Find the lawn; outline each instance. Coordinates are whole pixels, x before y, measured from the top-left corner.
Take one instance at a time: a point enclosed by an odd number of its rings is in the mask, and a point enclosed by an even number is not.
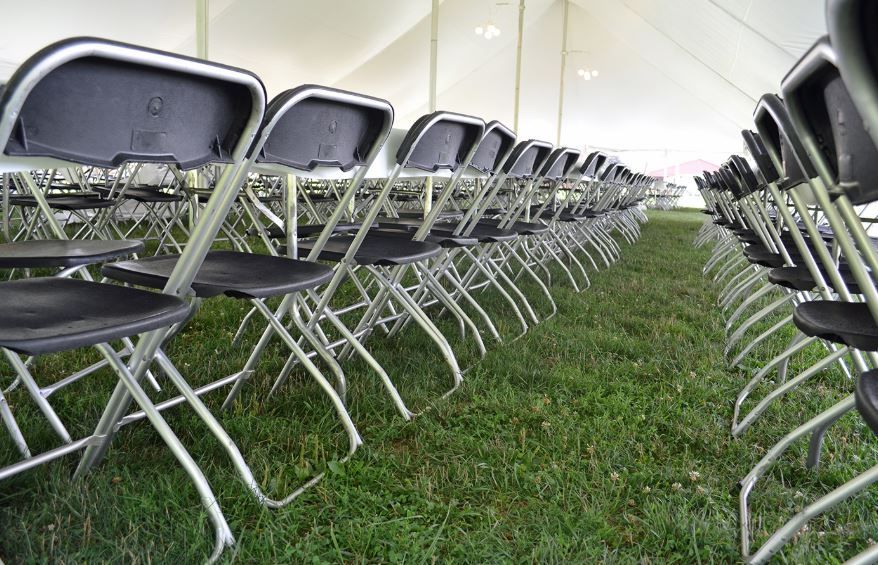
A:
[[[784,336],[751,355],[746,370],[729,368],[723,357],[724,327],[716,305],[718,288],[700,274],[710,250],[693,248],[692,241],[704,217],[694,212],[653,212],[636,246],[623,245],[623,260],[592,275],[592,287],[577,294],[558,277],[552,290],[560,312],[513,343],[489,344],[488,356],[468,370],[463,387],[444,401],[438,397],[451,378],[434,349],[414,326],[394,339],[377,338],[369,344],[412,406],[426,411],[408,424],[397,416],[374,375],[361,362],[346,363],[350,410],[366,443],[348,464],[330,464],[327,478],[283,510],[264,510],[249,496],[216,442],[185,408],[174,409],[166,416],[210,479],[239,543],[222,558],[229,562],[681,562],[738,562],[737,482],[771,444],[794,425],[847,394],[853,387],[837,370],[829,371],[792,393],[740,440],[728,434],[733,398],[752,370],[784,345]],[[212,539],[193,488],[155,433],[142,424],[123,428],[103,465],[83,480],[71,481],[74,455],[0,483],[0,556],[7,562],[198,562],[208,557]],[[268,492],[278,495],[295,487],[315,467],[339,455],[343,443],[328,406],[304,375],[291,380],[278,395],[268,397],[271,377],[285,361],[276,348],[230,413],[219,413],[222,394],[208,398]],[[823,466],[815,473],[803,469],[805,444],[795,446],[753,494],[757,543],[803,505],[874,464],[877,442],[855,415],[848,415],[829,432]],[[168,351],[192,382],[235,371],[247,357],[247,346],[232,349],[229,342],[247,304],[223,298],[211,301]],[[878,536],[874,518],[875,488],[816,521],[783,551],[783,561],[819,563],[845,560]],[[93,426],[114,379],[102,372],[52,398],[61,415],[81,423],[72,429],[83,434]],[[51,434],[19,392],[9,398],[33,447],[52,447]],[[37,362],[36,377],[47,383],[92,357],[80,355],[49,356]],[[504,335],[512,337],[516,324],[497,301],[492,311],[505,319]],[[15,460],[10,440],[0,433],[0,463]],[[475,362],[474,348],[457,340],[463,364]]]

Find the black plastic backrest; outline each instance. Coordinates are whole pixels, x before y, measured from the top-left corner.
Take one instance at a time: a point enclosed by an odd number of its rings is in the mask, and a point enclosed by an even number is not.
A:
[[[878,20],[878,3],[873,0],[827,0],[827,26],[833,47],[837,55],[837,61],[848,90],[862,117],[868,125],[867,129],[876,145],[878,145],[878,36],[875,32],[875,27]]]
[[[726,188],[731,191],[735,199],[739,200],[748,194],[749,194],[733,171],[732,166],[730,162],[726,162],[719,170],[722,180]]]
[[[600,151],[595,151],[587,155],[580,167],[579,172],[585,177],[593,177],[598,166],[598,162],[601,156]]]
[[[570,148],[556,148],[550,155],[544,164],[540,172],[541,176],[546,179],[555,181],[566,177],[574,168],[580,156],[580,151]]]
[[[789,118],[784,102],[775,94],[766,94],[760,98],[754,116],[756,127],[769,154],[776,163],[782,164],[784,175],[780,188],[787,189],[797,185],[809,178],[815,177],[816,173]],[[803,161],[805,168],[804,173],[796,156]]]
[[[608,165],[601,173],[599,177],[601,181],[608,182],[612,182],[615,180],[616,176],[621,170],[622,165],[617,162]]]
[[[247,72],[186,57],[95,38],[74,38],[52,44],[29,58],[10,79],[0,101],[0,140],[7,156],[55,158],[87,165],[114,167],[128,161],[172,163],[188,170],[211,162],[232,162],[232,152],[251,114],[253,103],[252,87],[232,78]],[[254,75],[247,73],[252,80],[258,82]]]
[[[256,162],[278,164],[305,171],[311,171],[319,166],[337,167],[345,172],[365,163],[365,158],[376,143],[383,143],[384,139],[381,134],[393,120],[393,109],[389,103],[380,99],[315,85],[305,85],[280,93],[268,105],[264,124],[273,124],[269,135],[257,157]]]
[[[702,177],[698,176],[694,176],[693,178],[699,191],[703,190],[708,187],[707,186],[704,181]]]
[[[811,156],[830,177],[823,180],[842,191],[856,204],[878,200],[878,149],[869,135],[835,64],[835,56],[827,38],[823,38],[808,51],[784,79],[782,87],[790,114],[799,127],[802,139],[814,144],[815,150]]]
[[[552,150],[552,145],[546,142],[532,139],[520,142],[515,147],[503,166],[503,172],[513,179],[525,179],[535,177]]]
[[[742,136],[744,140],[750,167],[754,173],[758,171],[766,182],[775,182],[779,180],[780,176],[759,134],[749,130],[742,130]]]
[[[479,118],[445,111],[437,111],[422,117],[415,122],[408,131],[397,152],[396,161],[402,167],[434,172],[441,170],[456,171],[483,136],[486,124]]]
[[[486,124],[485,133],[469,166],[487,174],[492,174],[497,172],[513,146],[516,138],[515,132],[498,121],[494,120]]]
[[[733,155],[730,159],[731,168],[742,187],[745,194],[749,194],[759,189],[760,184],[749,164],[744,158],[738,155]]]

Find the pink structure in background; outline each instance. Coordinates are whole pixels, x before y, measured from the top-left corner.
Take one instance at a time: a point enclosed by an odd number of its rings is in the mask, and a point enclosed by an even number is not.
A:
[[[701,159],[689,161],[649,172],[647,175],[662,178],[699,175],[704,171],[716,171],[719,167],[714,164]]]

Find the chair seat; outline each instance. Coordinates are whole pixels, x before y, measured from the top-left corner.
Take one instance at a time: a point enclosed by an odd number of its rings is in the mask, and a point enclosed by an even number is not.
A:
[[[29,240],[25,241],[0,244],[0,268],[37,268],[68,267],[100,263],[108,260],[141,252],[144,247],[143,242],[132,240]]]
[[[157,203],[180,202],[185,198],[182,194],[173,194],[164,192],[157,190],[145,188],[130,188],[124,192],[124,197],[143,203]]]
[[[426,260],[440,254],[442,249],[437,243],[416,241],[396,236],[371,232],[366,235],[354,258],[356,264],[388,266],[407,264]],[[329,238],[320,254],[320,260],[340,261],[345,255],[354,239],[353,235],[340,235]],[[314,241],[301,241],[299,245],[300,252],[313,250]]]
[[[114,205],[114,201],[87,196],[63,196],[59,197],[46,198],[46,201],[51,208],[60,210],[69,211],[87,210],[108,208]],[[37,207],[38,205],[35,198],[28,196],[23,196],[15,198],[14,204],[26,207]]]
[[[732,232],[743,242],[753,244],[760,244],[762,240],[760,239],[758,235],[754,230],[746,229],[737,229]]]
[[[814,301],[801,304],[795,308],[793,319],[796,326],[806,335],[819,337],[826,340],[851,346],[857,349],[869,351],[878,350],[878,328],[866,304],[835,301]]]
[[[306,224],[302,225],[298,225],[296,229],[298,237],[311,237],[319,235],[324,229],[326,224]],[[341,233],[354,231],[358,230],[362,227],[362,223],[353,223],[339,222],[334,228],[333,233]],[[280,239],[285,237],[285,230],[279,226],[272,224],[266,230],[270,238]]]
[[[802,265],[775,268],[769,271],[768,278],[770,282],[790,289],[802,291],[808,291],[816,288],[816,283],[814,279],[806,266]],[[839,272],[845,284],[852,293],[859,294],[860,290],[858,285],[851,272],[844,264],[839,267]],[[827,273],[823,271],[824,280],[831,286],[832,284]]]
[[[504,229],[485,223],[479,222],[473,228],[468,235],[483,243],[489,243],[506,242],[514,240],[518,237],[518,233],[514,230]],[[441,231],[441,223],[437,228]],[[436,228],[430,233],[438,231]]]
[[[333,270],[326,265],[274,256],[221,250],[208,253],[192,284],[192,288],[198,297],[207,298],[223,294],[235,298],[266,298],[317,287],[332,278]],[[102,268],[103,276],[124,282],[152,288],[164,287],[180,256],[173,254],[108,264]]]
[[[750,245],[744,249],[744,254],[750,262],[759,265],[770,268],[774,268],[784,266],[785,262],[781,254],[773,252],[761,245]]]
[[[861,374],[858,379],[855,390],[855,404],[858,411],[863,419],[873,432],[878,436],[878,370],[871,370]]]
[[[46,277],[0,282],[0,293],[3,297],[4,307],[0,312],[0,346],[27,355],[46,354],[88,346],[135,335],[174,324],[185,319],[190,311],[187,303],[177,297],[132,288],[73,279]]]
[[[431,232],[425,237],[424,241],[437,244],[444,248],[452,248],[469,247],[479,244],[478,240],[474,238],[458,236],[450,232],[443,232]],[[414,231],[403,225],[398,228],[381,228],[373,231],[379,234],[410,239],[414,236]]]
[[[400,218],[423,218],[424,214],[423,210],[398,210],[397,213]],[[441,211],[438,217],[439,221],[444,220],[459,219],[464,215],[458,211]]]
[[[157,203],[178,202],[184,199],[183,194],[174,194],[163,192],[157,188],[143,187],[128,187],[125,191],[122,197],[144,203]],[[105,198],[109,196],[112,191],[111,188],[101,187],[96,188]]]
[[[508,229],[516,232],[521,235],[537,235],[549,231],[549,226],[544,224],[532,222],[516,221]],[[488,219],[481,219],[478,223],[481,225],[499,226],[500,220]]]

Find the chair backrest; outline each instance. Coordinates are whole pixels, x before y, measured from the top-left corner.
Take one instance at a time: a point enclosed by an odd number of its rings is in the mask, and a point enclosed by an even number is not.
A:
[[[617,161],[610,164],[606,167],[599,176],[600,181],[611,183],[616,182],[617,177],[622,173],[623,165]]]
[[[375,156],[389,134],[394,118],[394,111],[389,102],[381,99],[336,89],[314,85],[305,85],[280,93],[269,103],[257,143],[253,147],[251,154],[256,153],[256,162],[280,165],[301,171],[312,171],[318,167],[331,167],[346,171],[368,164]]]
[[[783,80],[782,87],[790,116],[816,170],[831,191],[843,191],[855,205],[878,200],[878,149],[869,134],[837,67],[835,53],[825,36],[806,53]]]
[[[475,117],[443,111],[437,111],[422,117],[414,123],[408,131],[396,154],[396,163],[403,168],[412,168],[435,173],[440,170],[457,171],[461,165],[468,165],[478,142],[482,139],[485,129],[485,122]]]
[[[484,135],[469,165],[479,171],[489,175],[498,172],[514,146],[516,137],[515,132],[498,121],[494,120],[486,124]]]
[[[539,172],[549,155],[552,149],[552,145],[547,142],[531,139],[517,143],[515,147],[503,166],[503,172],[509,177],[515,179],[528,179],[537,176]]]
[[[780,175],[771,158],[759,134],[749,130],[742,130],[742,136],[747,150],[746,155],[751,171],[763,180],[760,182],[765,183],[778,182]]]
[[[803,147],[798,135],[794,128],[784,103],[776,94],[766,94],[759,99],[754,115],[754,121],[767,151],[776,169],[784,173],[777,186],[783,189],[788,189],[798,185],[810,178],[814,178],[817,174]]]
[[[543,165],[540,172],[540,176],[547,180],[556,181],[565,178],[574,170],[575,166],[578,161],[581,154],[578,150],[570,148],[555,148],[550,154]]]
[[[875,23],[878,19],[878,4],[872,0],[827,0],[827,26],[833,47],[837,55],[837,62],[849,92],[864,122],[868,124],[867,131],[871,136],[874,143],[878,146],[878,36],[875,32]]]
[[[596,151],[587,155],[580,168],[580,172],[584,179],[585,178],[592,179],[606,158],[606,155],[598,151]]]
[[[733,172],[744,190],[745,194],[750,194],[760,189],[760,183],[747,161],[742,157],[738,155],[732,155],[729,161]]]
[[[184,169],[195,168],[211,162],[230,163],[240,159],[252,140],[242,138],[261,117],[264,109],[264,90],[258,78],[247,71],[162,52],[95,38],[73,38],[50,45],[29,58],[10,79],[0,99],[0,138],[4,146],[3,153],[10,157],[49,157],[86,165],[116,167],[129,161],[169,163]]]

